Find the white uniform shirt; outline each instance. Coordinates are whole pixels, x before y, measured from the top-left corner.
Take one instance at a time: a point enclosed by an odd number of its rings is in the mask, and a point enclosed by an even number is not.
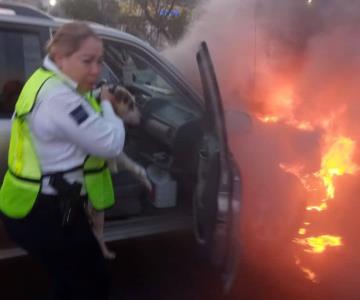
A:
[[[118,156],[122,151],[124,143],[125,133],[122,120],[114,114],[111,104],[107,101],[101,101],[103,115],[96,113],[85,99],[76,90],[78,84],[64,75],[50,59],[46,57],[43,64],[45,68],[54,72],[58,75],[47,80],[39,92],[35,106],[27,118],[31,130],[35,148],[39,159],[41,169],[43,174],[65,171],[82,165],[89,154],[104,158],[112,158]],[[83,182],[83,173],[81,169],[63,175],[70,182]],[[42,194],[56,194],[55,190],[48,184],[49,178],[45,177],[42,183]],[[86,193],[83,188],[82,193]]]

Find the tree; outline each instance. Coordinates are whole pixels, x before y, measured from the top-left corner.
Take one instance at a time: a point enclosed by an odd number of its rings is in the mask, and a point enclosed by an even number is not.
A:
[[[175,0],[138,0],[139,4],[143,10],[146,18],[149,23],[155,28],[157,35],[163,34],[167,40],[171,40],[171,36],[168,30],[168,25],[169,17],[174,8]]]
[[[59,7],[64,11],[66,17],[82,20],[92,21],[116,27],[135,35],[147,41],[158,49],[166,44],[174,43],[180,39],[183,34],[191,16],[191,12],[194,5],[192,1],[199,1],[197,0],[61,0]],[[191,6],[188,2],[192,2]]]
[[[123,0],[120,6],[121,8],[121,14],[120,21],[123,29],[148,41],[154,46],[158,48],[167,43],[175,43],[183,34],[191,15],[191,10],[188,6],[184,4],[184,0]]]
[[[93,0],[63,0],[60,2],[60,6],[68,17],[75,19],[91,21],[100,23],[108,25],[115,25],[118,17],[119,11],[119,7],[117,3],[113,0],[103,0],[99,1]]]

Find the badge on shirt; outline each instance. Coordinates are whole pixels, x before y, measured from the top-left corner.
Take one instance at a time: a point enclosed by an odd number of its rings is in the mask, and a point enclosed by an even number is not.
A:
[[[85,121],[89,116],[85,109],[84,109],[82,105],[77,106],[74,110],[70,112],[71,117],[75,120],[78,125],[79,125]]]

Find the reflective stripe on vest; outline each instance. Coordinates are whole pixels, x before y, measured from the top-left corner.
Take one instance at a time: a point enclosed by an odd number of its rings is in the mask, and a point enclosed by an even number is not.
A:
[[[31,76],[24,86],[21,92],[15,108],[15,117],[12,124],[10,143],[8,158],[8,170],[5,175],[3,183],[0,190],[0,210],[6,215],[13,218],[23,218],[30,212],[40,191],[42,177],[40,165],[32,140],[31,132],[25,117],[31,112],[35,104],[38,92],[46,81],[51,77],[56,75],[52,72],[40,68]],[[114,203],[114,196],[110,172],[107,167],[106,163],[103,159],[89,156],[84,163],[84,181],[88,196],[94,208],[101,210],[111,207]],[[100,112],[100,107],[95,99],[88,95],[85,97],[95,111]]]

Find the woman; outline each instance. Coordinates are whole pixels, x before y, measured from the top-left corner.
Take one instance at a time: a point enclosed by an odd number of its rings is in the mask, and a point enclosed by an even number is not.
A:
[[[43,67],[39,69],[28,79],[17,101],[10,142],[9,155],[9,168],[0,191],[0,209],[3,215],[4,223],[11,238],[28,252],[32,256],[41,262],[54,279],[56,299],[108,299],[108,278],[104,258],[83,209],[88,198],[95,209],[102,210],[112,206],[114,199],[110,175],[104,160],[118,156],[122,150],[124,142],[124,128],[122,120],[115,115],[111,103],[114,99],[105,87],[101,93],[101,105],[99,106],[89,93],[94,86],[101,71],[103,52],[102,40],[84,23],[72,22],[62,26],[49,43],[47,49],[48,54],[44,60]]]

